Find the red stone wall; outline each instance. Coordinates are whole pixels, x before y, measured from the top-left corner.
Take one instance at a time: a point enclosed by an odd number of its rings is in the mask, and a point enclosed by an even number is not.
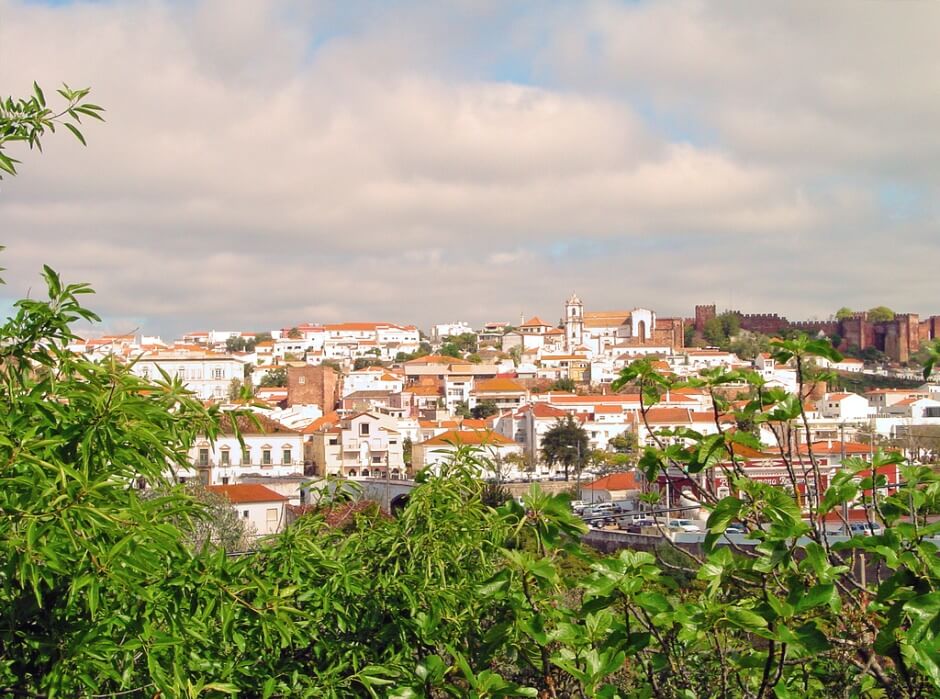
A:
[[[332,367],[314,366],[297,367],[289,366],[287,371],[288,383],[288,406],[297,405],[319,405],[325,414],[336,408],[340,395],[340,376]]]

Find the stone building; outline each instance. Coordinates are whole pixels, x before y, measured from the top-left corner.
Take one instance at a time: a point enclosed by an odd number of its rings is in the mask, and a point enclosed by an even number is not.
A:
[[[289,366],[287,370],[287,405],[318,405],[325,414],[331,411],[337,406],[340,397],[340,391],[341,375],[330,366]]]

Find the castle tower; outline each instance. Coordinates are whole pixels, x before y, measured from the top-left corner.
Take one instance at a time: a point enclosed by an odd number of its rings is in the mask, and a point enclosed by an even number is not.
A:
[[[569,352],[583,343],[583,304],[577,295],[573,293],[567,301],[565,305],[566,348]]]

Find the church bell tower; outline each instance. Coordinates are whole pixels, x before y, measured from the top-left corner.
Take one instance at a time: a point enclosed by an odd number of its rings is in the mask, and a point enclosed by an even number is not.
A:
[[[576,347],[583,344],[583,304],[577,295],[573,293],[566,303],[565,308],[566,348],[569,353]]]

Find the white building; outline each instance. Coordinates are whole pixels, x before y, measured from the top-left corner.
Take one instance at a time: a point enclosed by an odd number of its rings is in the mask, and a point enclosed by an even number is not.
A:
[[[226,485],[237,484],[246,476],[277,477],[304,475],[304,451],[302,434],[297,430],[291,429],[261,414],[240,415],[235,419],[244,444],[244,449],[235,434],[228,415],[223,415],[220,425],[222,431],[212,443],[205,436],[197,438],[189,451],[191,467],[178,471],[174,474],[177,481],[184,482],[189,479],[198,479],[208,485]]]
[[[228,485],[207,486],[207,491],[221,495],[227,499],[254,536],[264,536],[278,533],[283,530],[286,522],[286,507],[288,498],[260,484],[238,484]]]
[[[516,443],[499,433],[491,430],[451,430],[415,445],[413,449],[413,469],[417,471],[427,468],[434,472],[439,472],[441,465],[451,460],[456,450],[463,446],[469,446],[480,450],[480,456],[492,463],[492,468],[479,472],[481,478],[518,479],[524,475],[522,460],[522,445]]]
[[[388,369],[378,366],[373,366],[348,373],[343,380],[343,397],[362,391],[380,391],[398,393],[402,391],[404,383],[404,377],[391,373]]]
[[[306,430],[308,454],[318,474],[327,476],[336,475],[350,478],[383,476],[387,474],[392,478],[404,478],[405,466],[403,456],[403,435],[397,428],[398,424],[395,418],[377,413],[364,412],[347,418],[324,419],[312,424],[310,429]]]
[[[454,323],[439,324],[432,326],[431,333],[431,340],[436,343],[442,342],[447,337],[458,336],[467,333],[472,333],[474,332],[470,325],[463,321],[459,321]]]
[[[827,419],[834,419],[841,422],[866,420],[875,412],[869,405],[868,400],[859,394],[842,392],[826,393],[821,400],[817,401],[817,409],[821,417]]]
[[[161,370],[171,377],[179,377],[187,388],[199,398],[205,400],[221,400],[227,397],[232,380],[244,378],[243,364],[232,356],[203,352],[190,352],[158,351],[141,354],[130,370],[136,375],[151,380],[161,380]]]

